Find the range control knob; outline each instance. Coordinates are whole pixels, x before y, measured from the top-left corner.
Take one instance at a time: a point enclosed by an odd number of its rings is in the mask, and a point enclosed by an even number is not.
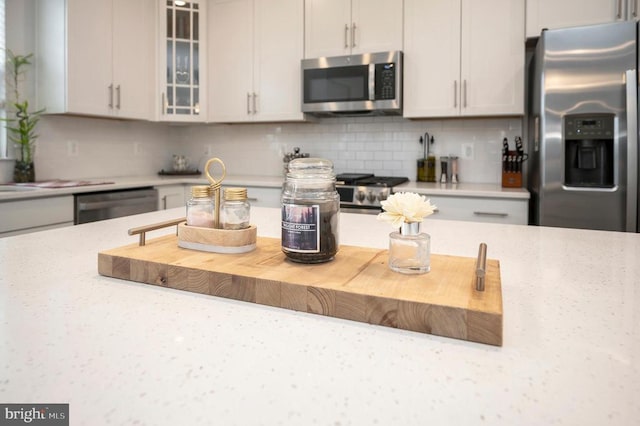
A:
[[[366,195],[364,191],[358,191],[355,196],[356,198],[359,202],[363,202],[365,199]]]
[[[377,197],[376,198],[376,194],[372,192],[368,192],[367,196],[367,200],[371,203],[375,202]]]
[[[385,191],[382,191],[378,196],[379,201],[385,201],[388,197],[389,194]]]

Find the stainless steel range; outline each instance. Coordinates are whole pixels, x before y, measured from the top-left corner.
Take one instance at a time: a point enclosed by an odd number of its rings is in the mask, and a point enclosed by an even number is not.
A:
[[[350,212],[376,214],[382,211],[380,202],[386,200],[393,191],[394,187],[410,180],[405,177],[388,177],[376,176],[372,174],[348,173],[344,173],[336,175],[336,188],[340,196],[340,209],[344,212]]]

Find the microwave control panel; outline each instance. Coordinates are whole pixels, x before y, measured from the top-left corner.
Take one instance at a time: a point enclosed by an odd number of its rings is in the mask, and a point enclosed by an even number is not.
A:
[[[396,96],[396,63],[383,63],[381,64],[375,64],[375,100],[393,100]]]

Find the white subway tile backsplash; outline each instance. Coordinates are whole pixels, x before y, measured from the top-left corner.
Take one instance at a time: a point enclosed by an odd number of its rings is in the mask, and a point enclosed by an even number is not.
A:
[[[520,118],[489,118],[426,120],[407,120],[400,117],[349,117],[320,119],[307,123],[208,125],[186,125],[176,126],[160,123],[135,122],[59,116],[45,116],[37,129],[40,136],[36,158],[37,179],[99,177],[155,174],[161,169],[171,168],[172,154],[183,154],[189,157],[193,166],[202,169],[209,156],[222,158],[231,174],[239,174],[280,176],[282,172],[282,156],[299,146],[303,152],[333,160],[336,172],[371,172],[380,175],[406,176],[415,181],[416,175],[416,159],[422,158],[424,147],[418,141],[427,131],[436,140],[429,150],[438,156],[447,155],[459,156],[459,176],[461,181],[474,182],[500,183],[500,163],[502,138],[507,137],[512,145],[515,136],[522,136],[522,123]],[[464,158],[462,145],[473,145],[473,158]],[[68,150],[69,140],[77,142],[77,155],[70,156]],[[206,146],[211,146],[213,155],[207,155]]]

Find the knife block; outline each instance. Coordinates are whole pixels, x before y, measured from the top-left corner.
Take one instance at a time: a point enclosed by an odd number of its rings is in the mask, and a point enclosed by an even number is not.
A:
[[[519,171],[513,171],[508,169],[507,166],[508,162],[503,160],[502,167],[502,187],[507,188],[522,188],[522,160],[517,165],[515,161],[512,163],[518,167]],[[507,158],[517,158],[517,151],[508,151]]]

